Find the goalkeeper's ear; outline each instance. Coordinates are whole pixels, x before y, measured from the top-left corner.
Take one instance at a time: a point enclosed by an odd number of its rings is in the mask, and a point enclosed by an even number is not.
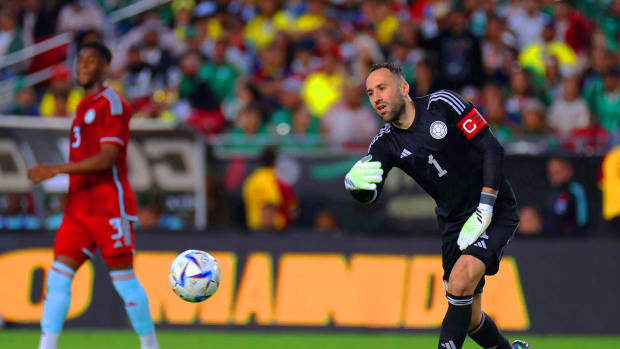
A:
[[[410,85],[408,84],[404,78],[405,77],[400,77],[400,80],[399,89],[402,97],[406,99],[409,98]]]

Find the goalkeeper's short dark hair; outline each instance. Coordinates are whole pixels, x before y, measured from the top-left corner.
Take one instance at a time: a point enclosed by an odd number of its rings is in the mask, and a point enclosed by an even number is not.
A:
[[[90,48],[96,51],[104,61],[109,65],[112,59],[112,54],[110,50],[106,45],[101,42],[97,41],[91,41],[93,42],[88,42],[81,45],[79,48],[78,52],[85,48]]]
[[[374,71],[381,69],[386,69],[390,71],[391,73],[400,77],[405,81],[405,77],[401,67],[397,64],[390,62],[385,62],[381,63],[374,63],[370,69],[369,74],[373,72]]]

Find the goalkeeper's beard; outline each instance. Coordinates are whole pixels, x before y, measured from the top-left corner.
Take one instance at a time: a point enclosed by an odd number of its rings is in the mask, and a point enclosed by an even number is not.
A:
[[[405,110],[406,104],[405,106],[405,101],[402,97],[398,102],[394,104],[395,107],[387,120],[384,121],[389,122],[396,122],[400,120],[404,115],[405,114]]]

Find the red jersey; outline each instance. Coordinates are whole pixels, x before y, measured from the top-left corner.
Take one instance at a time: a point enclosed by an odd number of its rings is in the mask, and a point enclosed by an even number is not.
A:
[[[77,107],[76,115],[71,128],[70,145],[70,162],[77,162],[93,156],[99,153],[101,145],[107,143],[115,144],[121,147],[115,163],[112,168],[98,172],[82,174],[70,174],[69,179],[69,190],[66,210],[76,215],[84,216],[124,217],[130,220],[134,220],[136,215],[136,206],[134,194],[127,178],[127,149],[129,138],[129,124],[131,116],[130,106],[125,99],[109,87],[105,87],[97,93],[90,97],[82,99]]]

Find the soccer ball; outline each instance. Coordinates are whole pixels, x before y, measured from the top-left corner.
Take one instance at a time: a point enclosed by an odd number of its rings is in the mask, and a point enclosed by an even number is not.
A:
[[[178,255],[173,261],[170,269],[169,278],[170,284],[174,292],[182,299],[189,302],[200,302],[205,300],[212,296],[218,288],[220,281],[220,271],[219,266],[215,259],[208,253],[200,250],[188,250]]]

